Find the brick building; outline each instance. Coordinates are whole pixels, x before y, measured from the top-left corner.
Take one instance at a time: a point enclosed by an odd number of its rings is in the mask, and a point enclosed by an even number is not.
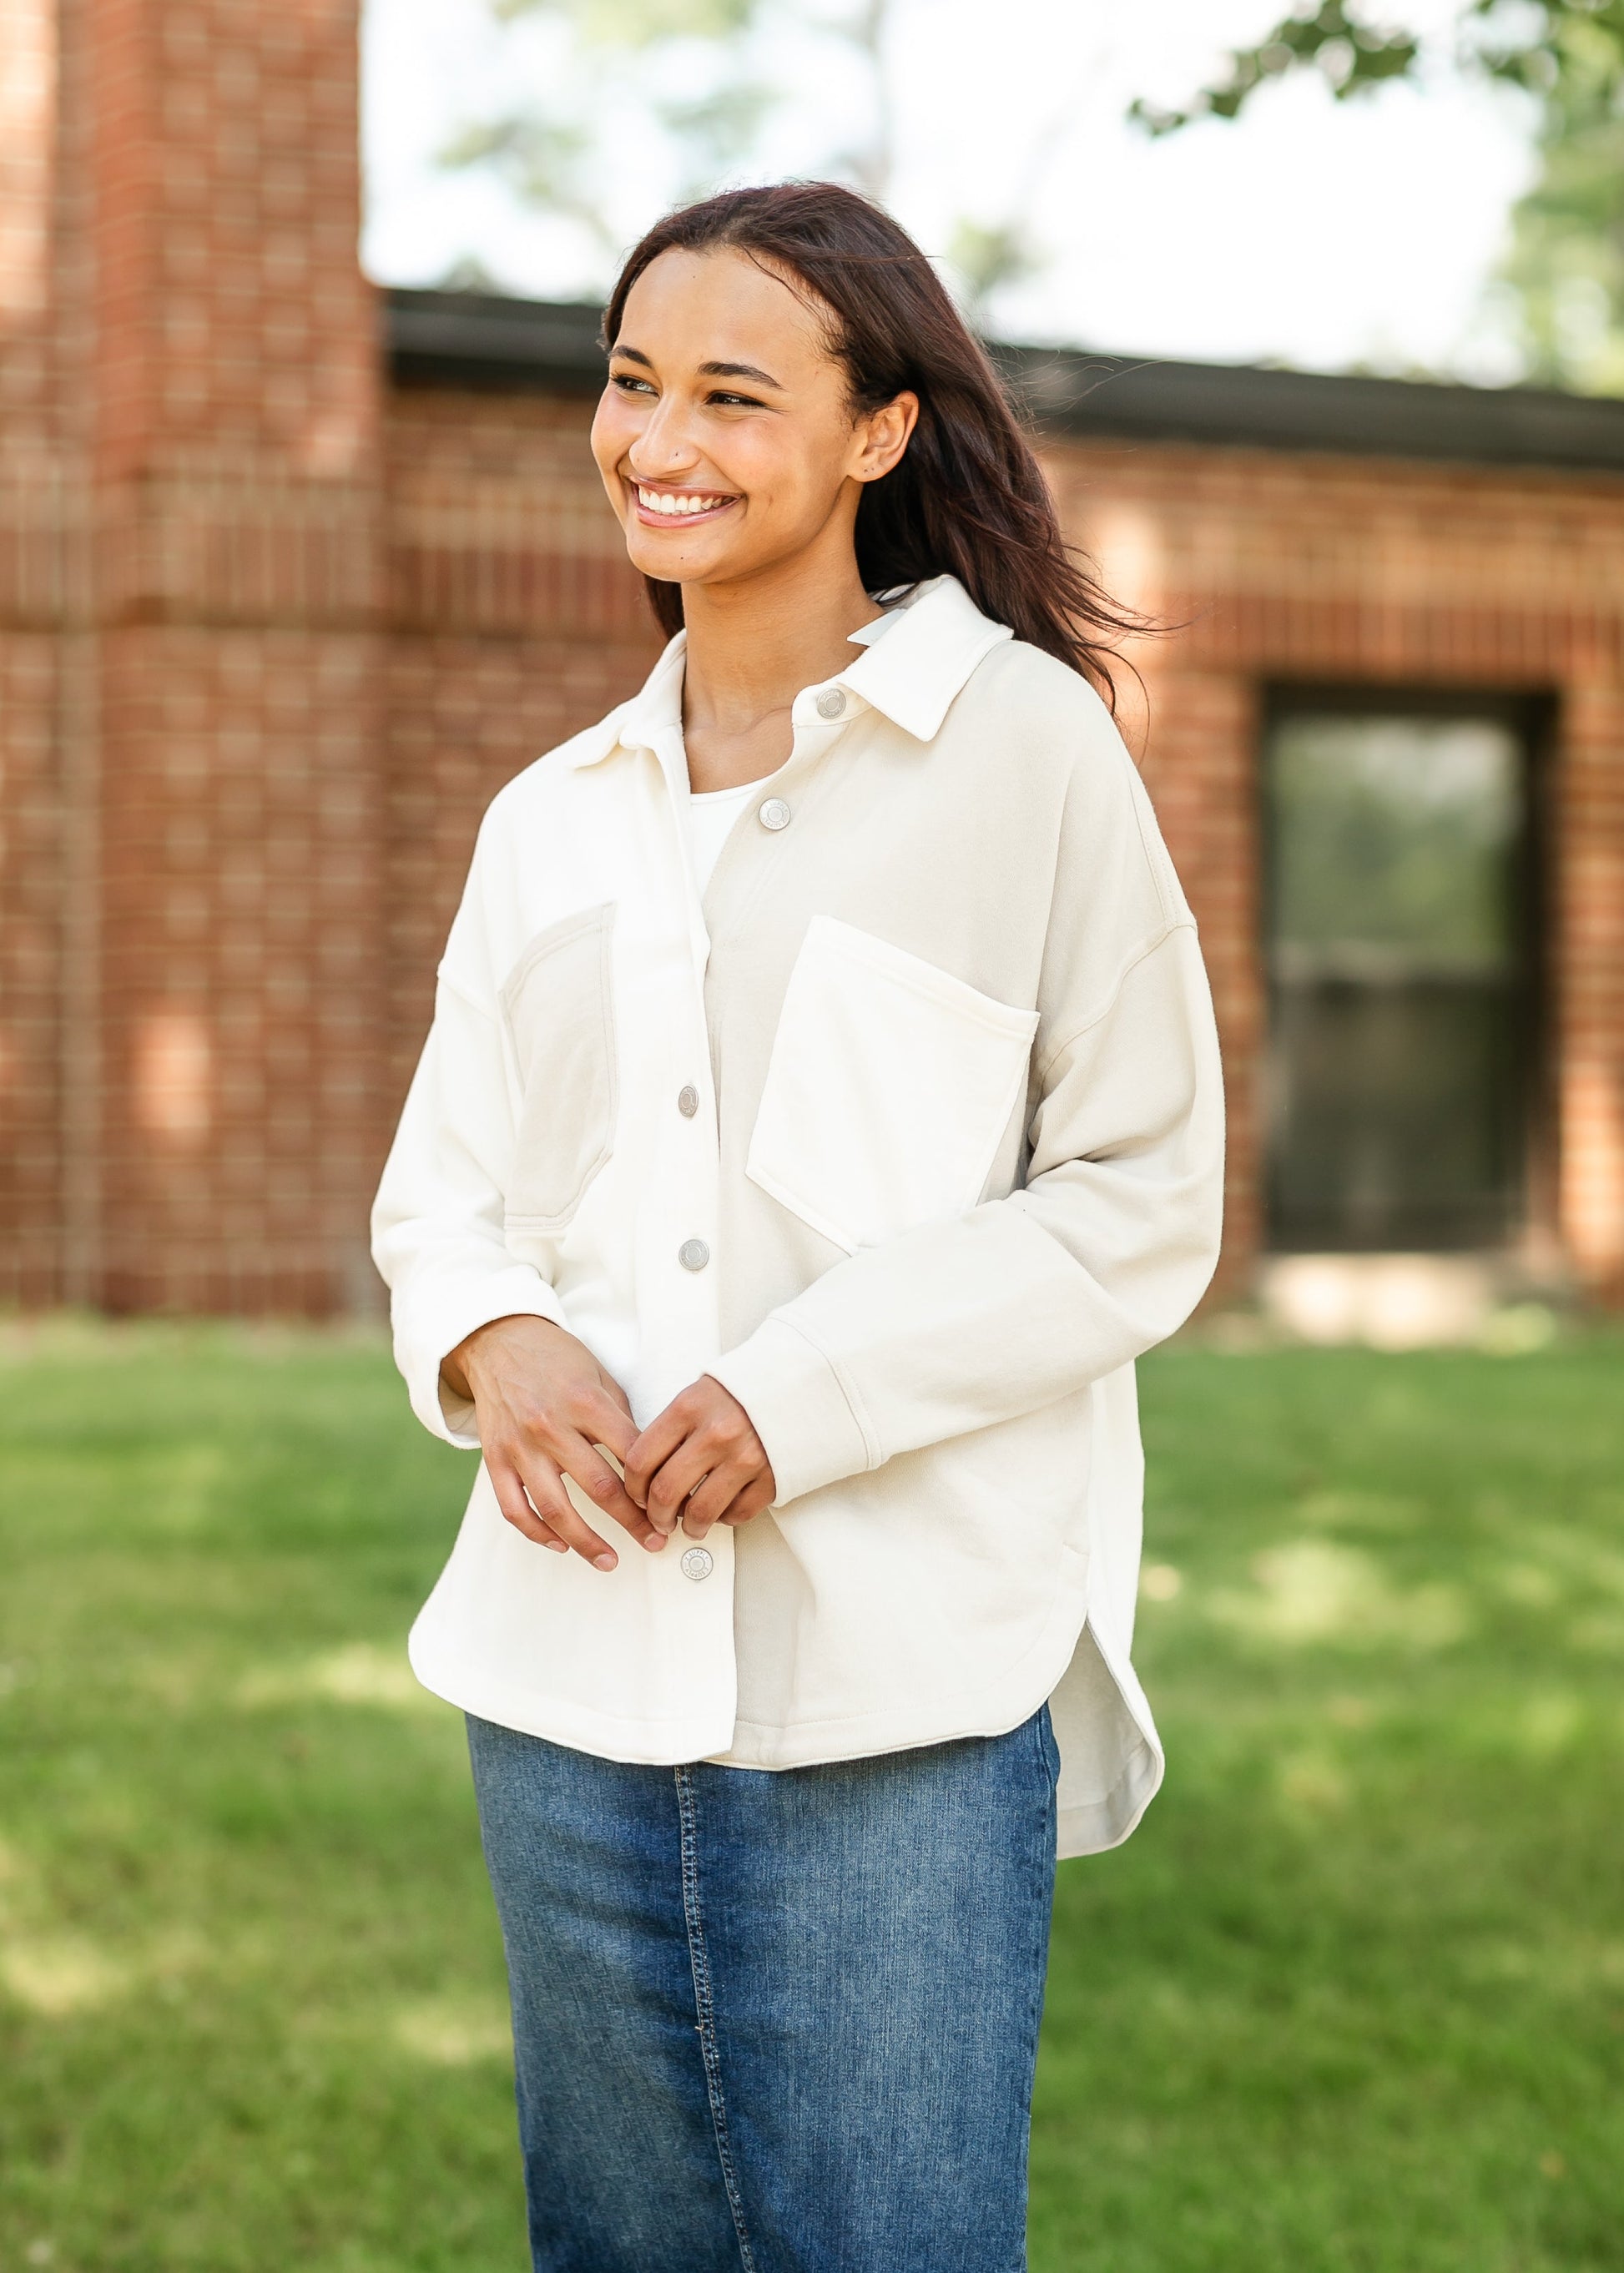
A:
[[[654,641],[584,448],[598,365],[589,311],[448,295],[374,292],[358,274],[354,0],[0,0],[0,1301],[324,1313],[372,1303],[364,1210],[428,1008],[432,964],[483,802],[503,779],[636,684]],[[1143,649],[1129,724],[1203,927],[1226,1044],[1234,1125],[1226,1286],[1238,1292],[1269,1249],[1487,1251],[1602,1300],[1624,1300],[1624,403],[1010,351],[1071,526],[1123,595],[1183,628]]]

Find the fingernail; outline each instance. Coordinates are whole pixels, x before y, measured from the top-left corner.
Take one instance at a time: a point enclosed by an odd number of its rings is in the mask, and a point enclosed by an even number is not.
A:
[[[617,1559],[612,1552],[606,1551],[592,1558],[595,1567],[605,1572],[613,1570],[616,1566]]]
[[[563,1542],[554,1539],[548,1539],[542,1542],[548,1550],[560,1554],[567,1553],[568,1549]]]
[[[645,1539],[644,1544],[649,1552],[658,1552],[665,1547],[666,1541],[665,1534],[656,1532]]]

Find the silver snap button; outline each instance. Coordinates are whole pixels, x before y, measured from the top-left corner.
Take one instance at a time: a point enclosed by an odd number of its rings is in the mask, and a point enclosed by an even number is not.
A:
[[[695,1582],[703,1580],[710,1575],[714,1566],[711,1554],[702,1547],[695,1546],[688,1549],[681,1556],[680,1566],[685,1577]]]
[[[816,707],[819,716],[826,720],[838,718],[844,712],[846,699],[844,692],[838,688],[829,688],[816,697]]]
[[[759,823],[769,831],[777,832],[787,826],[792,816],[790,805],[781,798],[773,798],[763,802],[758,812]]]
[[[677,1098],[678,1111],[686,1118],[693,1118],[698,1110],[699,1099],[697,1090],[692,1084],[683,1085]]]
[[[682,1266],[689,1272],[696,1272],[705,1268],[710,1259],[710,1250],[706,1242],[698,1239],[690,1239],[683,1243],[679,1250],[678,1258]]]

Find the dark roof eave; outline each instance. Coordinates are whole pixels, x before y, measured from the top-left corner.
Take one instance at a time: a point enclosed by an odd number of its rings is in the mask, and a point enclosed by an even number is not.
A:
[[[605,361],[598,342],[601,311],[597,306],[566,303],[541,303],[475,292],[394,289],[383,294],[384,336],[392,377],[403,385],[448,385],[548,393],[599,390]]]
[[[996,344],[991,351],[1007,383],[1039,427],[1073,437],[1391,457],[1624,475],[1624,401],[1526,387],[1491,388],[1119,356]],[[483,293],[395,289],[383,295],[385,337],[391,371],[397,383],[552,393],[597,392],[604,370],[596,305],[532,302]]]

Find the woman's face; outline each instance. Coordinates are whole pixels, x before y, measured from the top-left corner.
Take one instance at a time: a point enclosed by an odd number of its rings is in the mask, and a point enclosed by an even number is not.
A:
[[[799,291],[739,251],[662,252],[629,291],[591,434],[594,454],[635,568],[656,579],[701,585],[744,579],[801,555],[833,525],[848,540],[862,485],[889,471],[901,455],[918,410],[913,394],[853,420],[845,367],[829,350],[823,324]]]

